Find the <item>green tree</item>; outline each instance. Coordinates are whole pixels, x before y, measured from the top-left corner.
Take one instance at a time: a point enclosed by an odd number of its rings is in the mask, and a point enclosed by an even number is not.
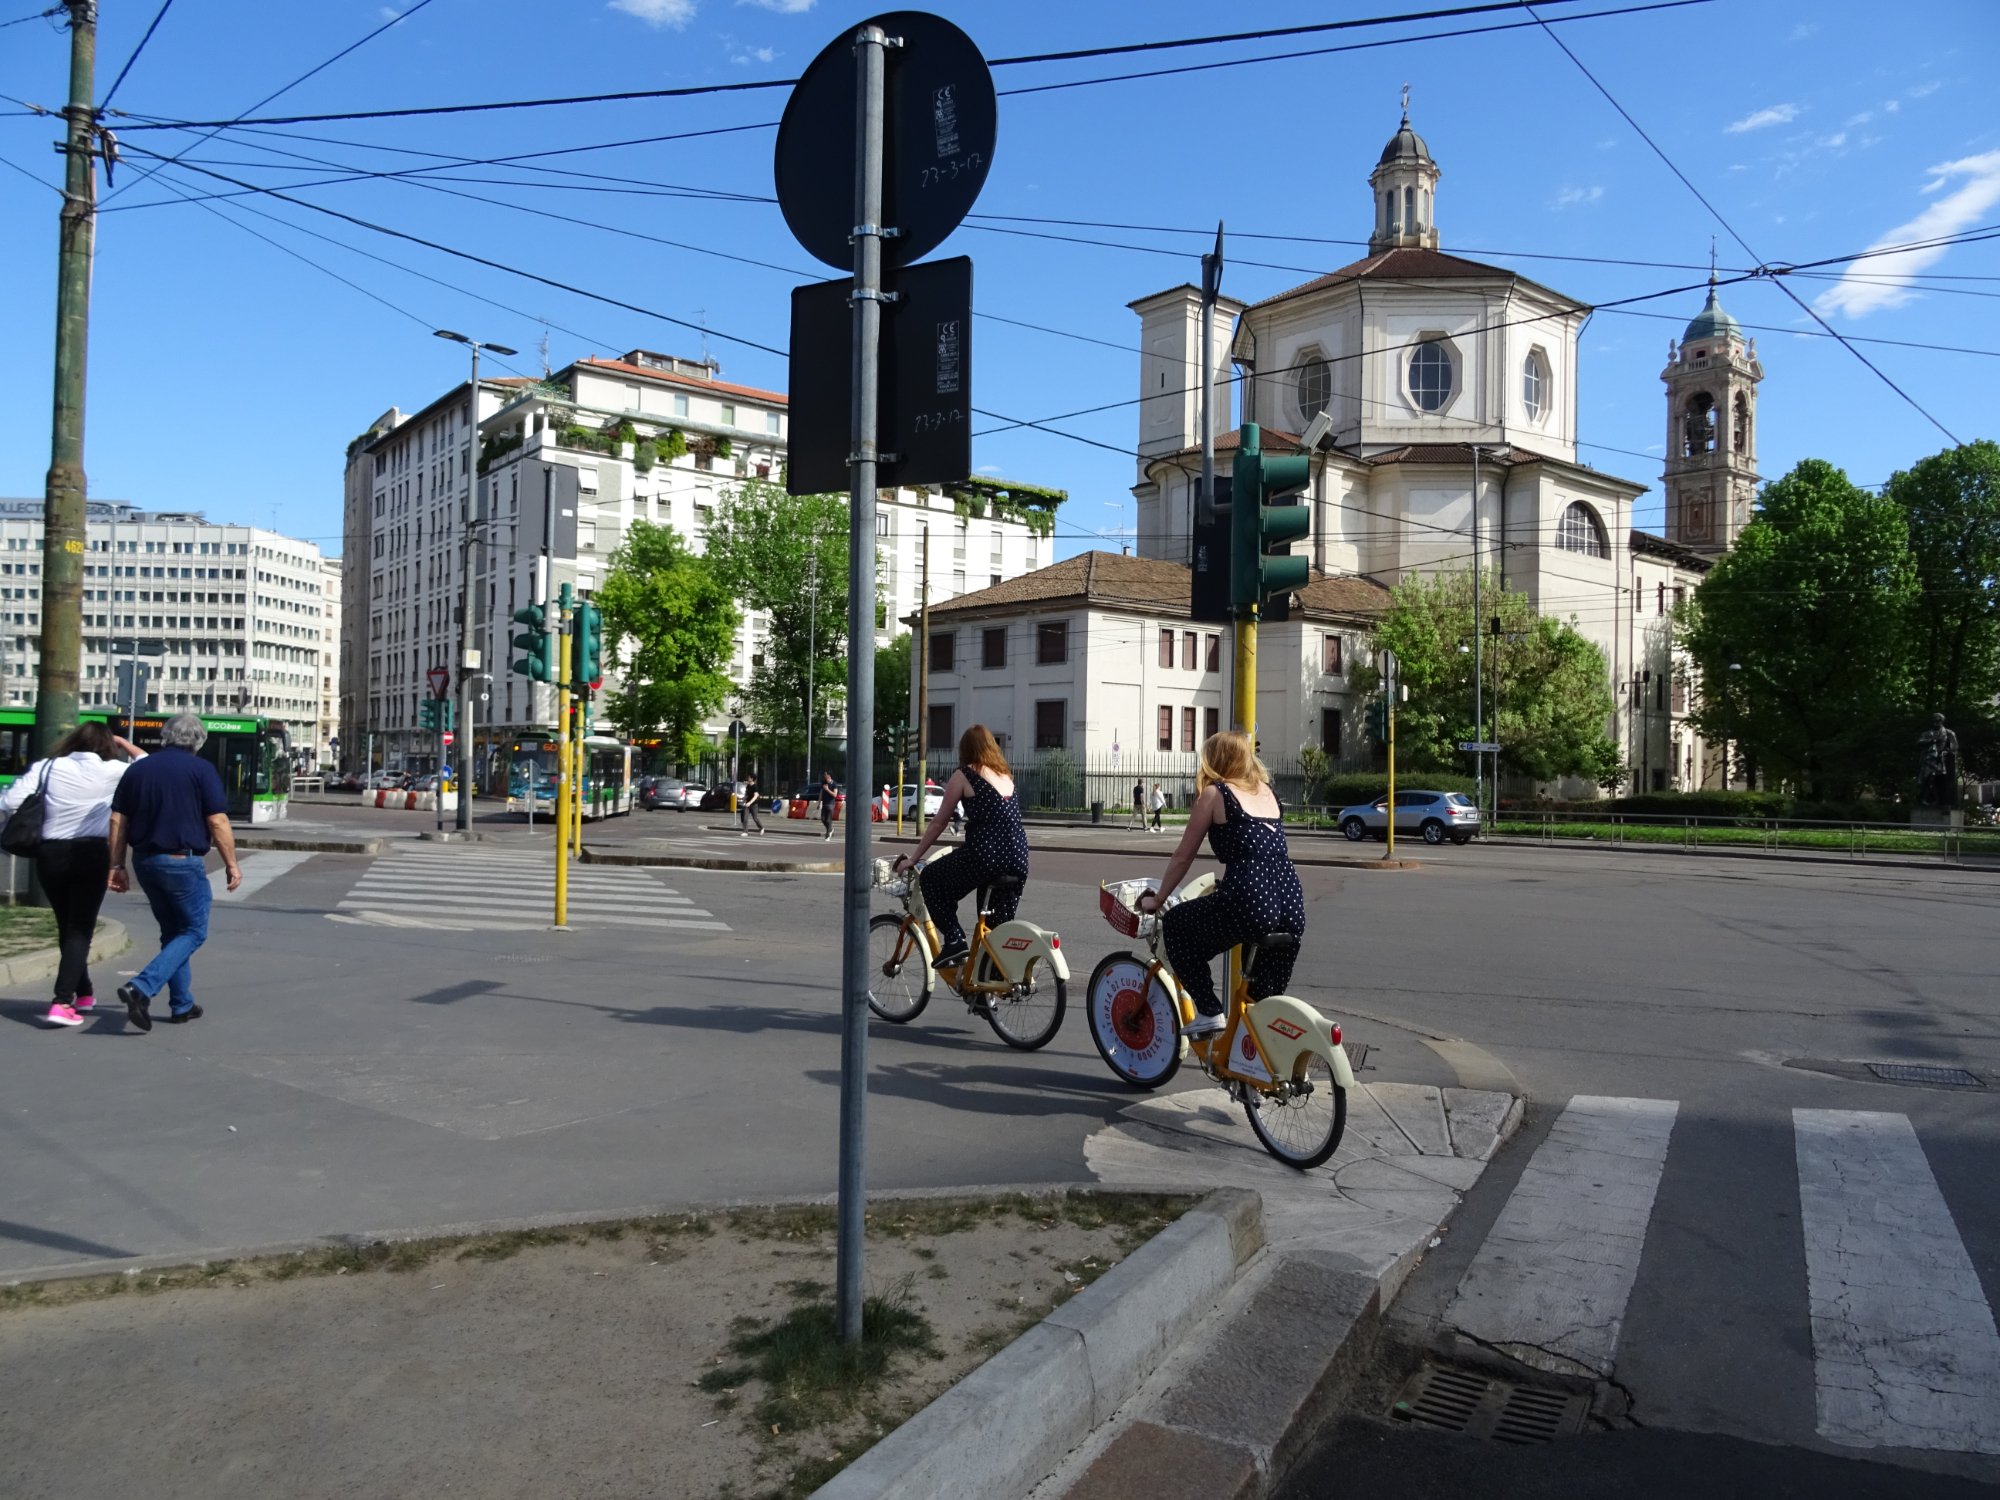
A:
[[[1695,665],[1701,691],[1694,722],[1708,740],[1738,743],[1751,767],[1818,800],[1849,799],[1869,782],[1898,777],[1893,757],[1908,761],[1914,752],[1897,750],[1912,680],[1907,632],[1918,589],[1904,510],[1896,501],[1859,490],[1831,463],[1810,458],[1765,488],[1759,512],[1679,613],[1682,642]]]
[[[722,670],[731,653],[740,616],[730,592],[714,568],[669,527],[638,520],[611,560],[595,601],[603,613],[607,652],[619,665],[620,689],[606,696],[606,712],[614,724],[629,736],[662,735],[678,763],[693,762],[703,745],[702,722],[722,703],[730,684]]]
[[[793,496],[774,483],[748,479],[721,496],[706,536],[706,555],[725,584],[744,606],[769,612],[770,632],[745,694],[746,708],[756,722],[785,738],[804,741],[810,694],[814,735],[844,695],[846,680],[849,532],[847,499],[836,495]]]
[[[1500,618],[1503,638],[1496,643],[1489,634],[1482,653],[1486,724],[1475,723],[1473,574],[1468,570],[1405,580],[1392,591],[1390,607],[1371,636],[1374,648],[1394,651],[1408,699],[1397,704],[1398,761],[1412,770],[1467,771],[1469,757],[1456,747],[1463,741],[1483,741],[1496,730],[1504,750],[1500,767],[1543,781],[1577,776],[1600,782],[1614,774],[1620,757],[1608,730],[1615,708],[1602,652],[1566,622],[1537,616],[1525,593],[1502,590],[1491,573],[1483,577],[1479,627],[1489,631],[1492,617]],[[1380,679],[1370,664],[1356,670],[1355,685],[1363,695],[1374,692]]]
[[[1884,493],[1904,512],[1917,587],[1908,622],[1911,692],[1905,738],[1913,738],[1926,713],[1941,710],[1959,732],[1968,761],[1986,761],[1996,738],[1994,702],[2000,695],[2000,444],[1985,439],[1933,455],[1892,476]]]
[[[876,739],[878,744],[887,745],[887,732],[890,727],[910,723],[911,660],[914,635],[907,632],[898,636],[885,646],[878,647],[875,659],[875,699]]]

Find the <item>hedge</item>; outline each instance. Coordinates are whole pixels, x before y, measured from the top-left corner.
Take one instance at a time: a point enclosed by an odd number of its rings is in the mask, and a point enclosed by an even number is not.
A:
[[[1387,793],[1387,773],[1346,773],[1327,779],[1313,800],[1314,805],[1341,807],[1372,802]],[[1474,779],[1462,775],[1424,771],[1398,774],[1397,783],[1402,790],[1455,791],[1470,796],[1474,790]]]
[[[1911,812],[1906,805],[1880,801],[1831,803],[1803,801],[1783,792],[1750,790],[1706,790],[1686,792],[1656,792],[1593,800],[1501,798],[1502,812],[1554,812],[1604,816],[1618,814],[1651,818],[1690,818],[1711,822],[1771,820],[1907,823]]]

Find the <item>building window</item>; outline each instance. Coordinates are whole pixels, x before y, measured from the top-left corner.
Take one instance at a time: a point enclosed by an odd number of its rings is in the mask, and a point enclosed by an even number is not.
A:
[[[987,628],[982,631],[982,668],[988,670],[1005,668],[1006,662],[1007,631],[1004,626]]]
[[[1157,735],[1156,746],[1159,751],[1167,752],[1172,750],[1173,738],[1173,710],[1171,706],[1162,705],[1157,710]]]
[[[1170,669],[1174,666],[1175,632],[1170,628],[1162,628],[1159,632],[1159,643],[1158,666],[1163,669]]]
[[[1564,510],[1559,523],[1557,542],[1559,549],[1601,558],[1608,556],[1608,547],[1602,526],[1595,514],[1589,507],[1579,502],[1573,502]]]
[[[1320,716],[1320,749],[1330,757],[1338,758],[1341,749],[1342,733],[1342,714],[1339,708],[1322,708]]]
[[[677,417],[686,418],[689,414],[689,397],[684,394],[675,394],[672,399],[672,413]]]
[[[932,673],[955,671],[955,631],[938,631],[931,634],[930,641],[930,669]]]
[[[1323,675],[1335,676],[1342,672],[1342,638],[1333,634],[1322,635],[1322,663],[1321,670]]]
[[[1037,664],[1060,664],[1068,661],[1068,621],[1041,621],[1037,626]]]
[[[1522,398],[1524,410],[1531,421],[1539,422],[1547,411],[1550,379],[1547,362],[1541,349],[1530,350],[1524,362],[1522,380]]]
[[[775,412],[766,412],[765,417],[765,430],[767,434],[774,435],[780,433],[780,416]]]
[[[954,710],[952,705],[934,703],[929,706],[927,724],[927,745],[932,748],[941,747],[954,747]]]
[[[1325,408],[1331,396],[1331,370],[1326,360],[1314,353],[1305,357],[1297,366],[1296,393],[1299,415],[1302,425],[1307,424]]]
[[[1186,706],[1181,709],[1181,751],[1186,752],[1193,752],[1195,747],[1196,709],[1192,706]]]
[[[1208,633],[1206,637],[1205,670],[1209,672],[1220,671],[1220,636],[1216,633]]]
[[[1196,647],[1197,637],[1194,631],[1183,632],[1181,662],[1183,670],[1193,671],[1196,666]]]
[[[1214,707],[1203,708],[1203,731],[1204,743],[1219,732],[1219,710]]]
[[[1442,409],[1450,398],[1453,388],[1453,373],[1451,355],[1441,342],[1430,340],[1417,345],[1411,355],[1409,365],[1409,386],[1412,400],[1423,411],[1436,412]]]
[[[1067,700],[1038,700],[1035,705],[1035,720],[1036,750],[1065,748],[1067,721]]]
[[[719,421],[721,425],[732,427],[736,426],[736,407],[732,404],[723,404],[719,409]]]

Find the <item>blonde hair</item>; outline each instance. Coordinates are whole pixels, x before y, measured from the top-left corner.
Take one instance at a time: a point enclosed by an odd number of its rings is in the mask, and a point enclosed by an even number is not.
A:
[[[958,757],[961,765],[977,768],[983,767],[1001,775],[1011,775],[1010,768],[992,732],[982,724],[973,724],[961,734],[958,744]]]
[[[1201,747],[1197,791],[1203,791],[1225,780],[1251,786],[1269,786],[1270,773],[1257,756],[1254,743],[1248,734],[1231,730],[1212,735]]]

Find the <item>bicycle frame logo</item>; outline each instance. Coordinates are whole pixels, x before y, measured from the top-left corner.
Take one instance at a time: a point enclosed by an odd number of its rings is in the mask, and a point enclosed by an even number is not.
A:
[[[1299,1040],[1306,1035],[1305,1030],[1294,1023],[1283,1018],[1275,1018],[1269,1023],[1272,1030],[1290,1040]]]
[[[1011,951],[1023,950],[1031,946],[1033,940],[1027,936],[1016,936],[1006,940],[1002,945],[1003,949]]]

